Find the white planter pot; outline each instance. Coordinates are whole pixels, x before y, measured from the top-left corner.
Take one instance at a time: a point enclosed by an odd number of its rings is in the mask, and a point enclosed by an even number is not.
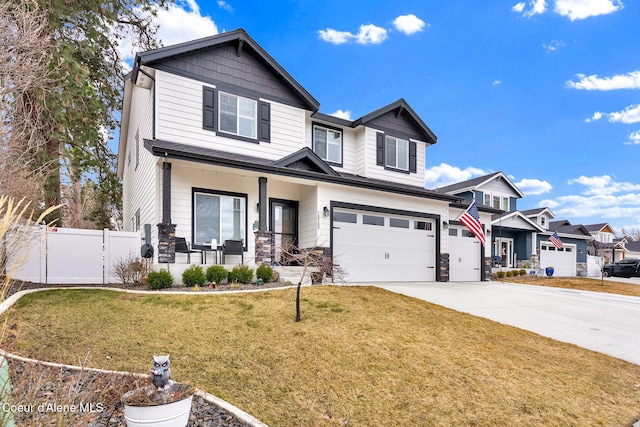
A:
[[[189,397],[170,403],[153,406],[136,406],[124,405],[124,415],[126,423],[128,427],[184,427],[188,424],[193,395]],[[123,400],[129,395],[136,391],[130,391],[123,396]]]

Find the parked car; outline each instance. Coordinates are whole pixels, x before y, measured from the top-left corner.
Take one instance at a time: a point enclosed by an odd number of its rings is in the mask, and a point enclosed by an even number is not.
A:
[[[605,264],[602,269],[603,276],[608,277],[612,276],[627,277],[640,277],[640,259],[630,258],[629,259],[625,259],[609,264]]]

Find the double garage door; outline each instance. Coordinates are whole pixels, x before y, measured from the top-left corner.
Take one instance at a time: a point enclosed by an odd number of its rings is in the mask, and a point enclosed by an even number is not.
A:
[[[341,209],[334,209],[333,218],[333,248],[334,262],[341,266],[350,282],[413,281],[436,281],[436,221],[433,219],[364,211]]]

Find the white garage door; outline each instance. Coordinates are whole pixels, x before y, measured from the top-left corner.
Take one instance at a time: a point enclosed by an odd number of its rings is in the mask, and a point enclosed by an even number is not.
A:
[[[435,220],[370,212],[335,209],[333,221],[333,248],[334,262],[340,265],[347,275],[346,280],[353,282],[408,281],[435,281],[436,271],[435,240]]]
[[[576,265],[577,261],[576,246],[564,244],[564,248],[558,249],[551,243],[547,242],[542,242],[540,245],[540,266],[543,271],[548,267],[554,267],[554,277],[572,277],[576,276]]]
[[[478,239],[464,227],[450,226],[449,231],[449,281],[481,281],[481,245]]]

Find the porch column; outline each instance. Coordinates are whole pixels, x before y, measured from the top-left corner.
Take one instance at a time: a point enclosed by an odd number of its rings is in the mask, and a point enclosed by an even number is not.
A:
[[[162,224],[171,224],[171,163],[163,162],[162,171],[163,182],[162,187]]]
[[[267,196],[267,177],[259,177],[259,216],[258,221],[259,223],[258,232],[263,233],[267,231],[267,211],[268,207]]]
[[[158,230],[158,263],[175,263],[175,231],[176,225],[171,223],[171,163],[164,161],[162,168],[162,222],[157,224]]]

